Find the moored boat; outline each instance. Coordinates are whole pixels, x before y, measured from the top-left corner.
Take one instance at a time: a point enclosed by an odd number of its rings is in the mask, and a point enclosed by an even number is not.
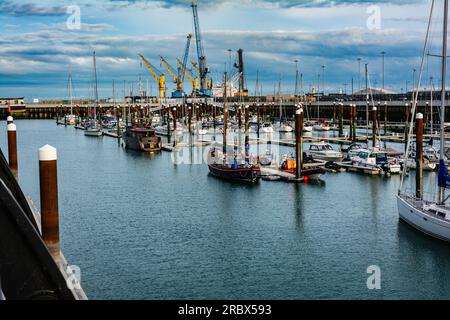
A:
[[[226,180],[242,182],[246,182],[253,183],[258,182],[261,177],[261,171],[259,165],[255,165],[247,163],[238,163],[237,159],[230,159],[222,157],[220,153],[216,150],[212,149],[209,154],[208,161],[208,165],[211,175]]]
[[[144,152],[156,152],[161,151],[162,145],[161,138],[156,136],[156,133],[154,129],[143,128],[135,127],[128,126],[125,130],[123,134],[123,139],[126,150],[127,149]]]
[[[321,143],[315,143],[311,144],[309,150],[306,152],[308,156],[312,157],[313,159],[322,160],[328,162],[337,162],[342,161],[343,157],[344,157],[342,153],[334,150],[333,148],[330,144],[323,142],[319,142]]]

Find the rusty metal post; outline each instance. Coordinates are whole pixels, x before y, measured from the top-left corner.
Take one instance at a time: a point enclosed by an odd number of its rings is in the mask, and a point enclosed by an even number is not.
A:
[[[377,144],[376,141],[377,143],[377,107],[374,106],[372,110],[373,110],[373,115],[372,119],[373,125],[372,135],[373,143],[373,148],[376,148]]]
[[[192,109],[189,105],[188,110],[188,123],[189,135],[192,135]]]
[[[173,120],[174,138],[173,147],[175,147],[177,143],[177,109],[175,106],[172,111],[173,111],[172,116],[173,116]],[[170,131],[169,134],[170,136]]]
[[[388,115],[388,105],[386,101],[384,104],[384,134],[387,135],[387,131]]]
[[[303,112],[302,108],[300,108],[296,110],[296,128],[295,132],[296,136],[296,179],[300,179],[301,175],[301,171],[303,152],[302,144],[303,128]]]
[[[228,119],[228,111],[227,107],[224,108],[223,121],[223,154],[226,159],[227,147],[227,137]]]
[[[248,104],[246,107],[245,105],[245,159],[246,163],[249,163],[250,151],[249,131],[250,129],[250,112]]]
[[[423,114],[419,113],[416,116],[416,131],[417,129],[416,136],[416,197],[422,200],[423,196]]]
[[[57,179],[57,153],[56,149],[48,145],[47,145],[39,149],[39,162],[40,184],[42,235],[43,240],[56,263],[60,266],[60,249],[59,226],[58,190]]]
[[[240,105],[238,108],[238,125],[239,131],[242,127],[242,108]]]
[[[17,134],[16,130],[17,130],[15,123],[11,123],[7,125],[8,147],[9,163],[9,167],[14,175],[17,180],[18,178],[18,163],[17,142]]]
[[[352,140],[353,136],[353,108],[353,104],[350,104],[349,111],[349,115],[348,115],[350,122],[350,127],[348,137],[349,140]]]

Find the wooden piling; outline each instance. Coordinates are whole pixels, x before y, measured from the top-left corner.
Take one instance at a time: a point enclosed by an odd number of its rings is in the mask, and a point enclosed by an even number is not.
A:
[[[60,255],[59,218],[57,175],[57,153],[56,149],[48,145],[47,145],[39,149],[39,162],[40,184],[42,235],[43,240],[56,263],[60,265],[61,260]]]
[[[350,104],[349,107],[349,119],[350,123],[349,134],[348,139],[350,140],[352,139],[353,125],[354,125],[353,120],[353,104]]]
[[[247,164],[249,162],[250,152],[249,132],[250,126],[250,112],[248,104],[246,107],[245,105],[245,160]]]
[[[387,135],[387,131],[388,115],[388,104],[386,101],[384,104],[384,134]]]
[[[238,125],[239,131],[242,127],[242,108],[240,105],[238,108]]]
[[[301,169],[303,153],[303,145],[302,141],[303,133],[303,112],[302,108],[300,108],[296,110],[296,130],[295,135],[296,133],[296,179],[300,179],[301,175]]]
[[[372,120],[373,128],[372,132],[373,148],[376,148],[377,146],[377,107],[374,106],[372,110],[373,111],[372,116]]]
[[[9,167],[14,175],[17,180],[18,178],[18,163],[17,142],[17,128],[15,124],[13,123],[7,125],[8,148],[9,163]]]
[[[343,137],[343,118],[344,106],[341,102],[339,105],[339,136],[342,137]]]
[[[416,197],[419,199],[423,199],[423,114],[419,113],[416,116],[416,131],[417,129],[416,136]]]
[[[189,105],[188,110],[188,123],[189,135],[192,135],[192,109]]]

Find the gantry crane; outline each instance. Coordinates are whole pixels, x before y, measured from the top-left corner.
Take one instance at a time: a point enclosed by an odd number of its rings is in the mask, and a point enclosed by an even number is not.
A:
[[[196,0],[192,0],[192,6],[195,32],[196,42],[198,61],[198,65],[200,80],[200,91],[202,95],[209,96],[213,95],[211,90],[210,90],[207,78],[208,73],[208,69],[206,65],[206,61],[207,59],[204,53],[202,38],[200,30],[198,11],[197,4]]]
[[[192,86],[192,96],[194,96],[198,95],[199,85],[198,77],[193,78],[187,70],[181,61],[177,57],[177,61],[181,69],[184,73],[188,79]]]
[[[160,55],[160,59],[162,63],[163,63],[169,74],[173,80],[176,86],[176,90],[172,93],[172,98],[181,98],[185,96],[185,92],[184,92],[182,76],[181,72],[178,72],[178,74],[176,77],[174,70],[164,58]]]
[[[162,73],[147,60],[143,55],[139,54],[138,55],[140,58],[144,63],[149,71],[152,75],[157,83],[159,88],[159,97],[161,98],[165,98],[165,75]]]

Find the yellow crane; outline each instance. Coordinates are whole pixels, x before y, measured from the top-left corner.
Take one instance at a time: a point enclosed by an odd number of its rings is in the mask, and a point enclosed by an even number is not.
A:
[[[191,63],[194,68],[199,76],[200,76],[200,71],[198,67],[198,64],[196,62],[192,61],[191,61]],[[208,79],[207,82],[207,88],[208,90],[212,90],[212,79]]]
[[[161,98],[165,98],[165,75],[162,73],[147,60],[143,55],[139,54],[138,55],[140,58],[144,63],[149,71],[152,75],[157,83],[159,87],[159,97]]]
[[[191,63],[194,68],[199,76],[200,76],[200,71],[198,67],[198,64],[196,62],[192,61],[191,62]]]
[[[169,74],[173,80],[173,81],[176,85],[176,89],[174,93],[172,95],[173,98],[180,98],[184,96],[183,80],[182,79],[181,73],[177,76],[176,76],[174,71],[166,60],[160,55],[160,59],[162,63],[163,63]]]
[[[192,94],[193,96],[197,94],[199,89],[199,81],[198,77],[195,77],[195,79],[193,79],[189,72],[186,69],[183,64],[181,60],[177,58],[177,61],[179,65],[185,74],[192,86]]]

